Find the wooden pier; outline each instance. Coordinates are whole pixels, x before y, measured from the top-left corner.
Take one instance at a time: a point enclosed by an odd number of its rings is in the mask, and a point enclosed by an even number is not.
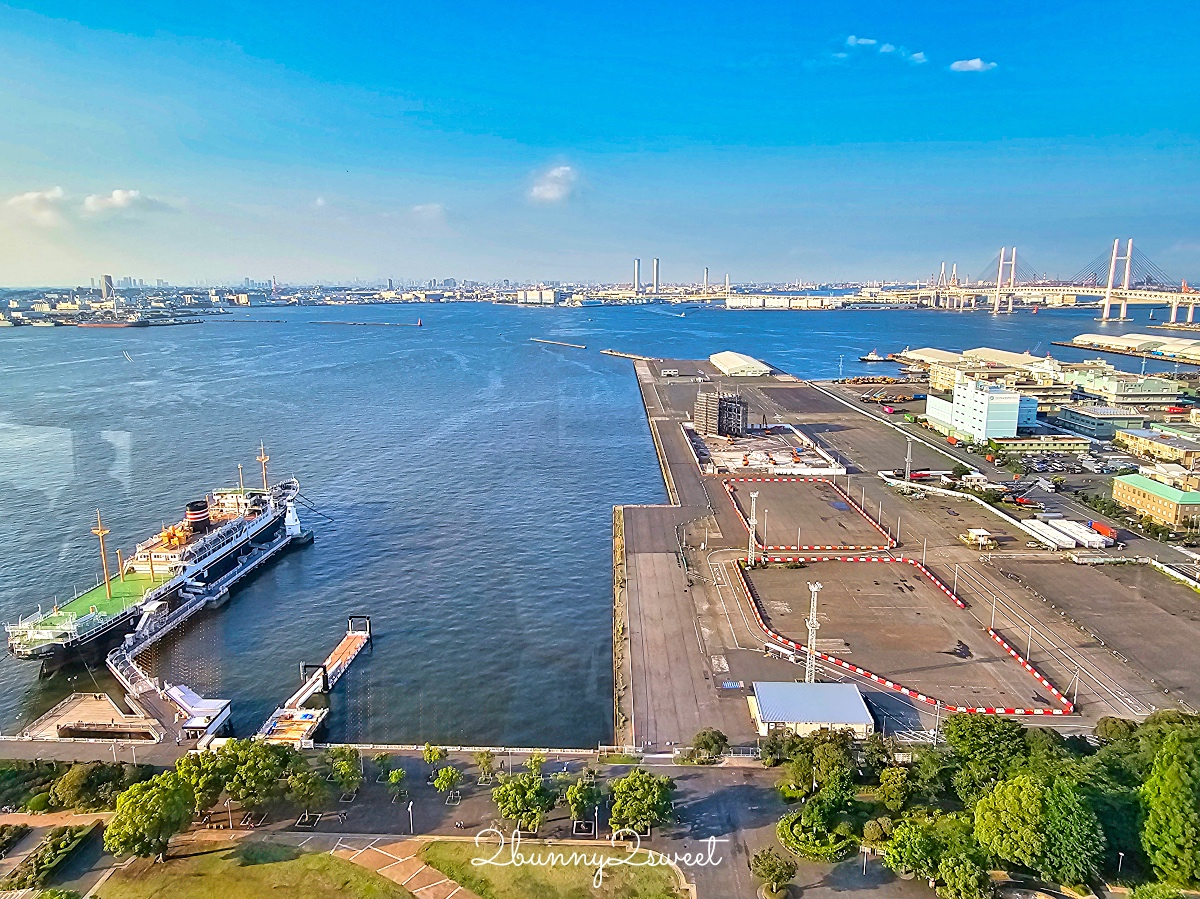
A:
[[[369,616],[349,616],[346,634],[322,664],[300,663],[302,685],[284,704],[273,713],[258,732],[266,742],[304,747],[311,745],[314,735],[328,714],[328,709],[304,708],[304,703],[319,692],[329,692],[365,647],[372,642],[371,622]]]

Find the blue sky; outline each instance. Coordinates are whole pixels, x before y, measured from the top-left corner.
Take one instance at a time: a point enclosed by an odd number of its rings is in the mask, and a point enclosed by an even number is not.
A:
[[[0,4],[0,284],[73,283],[105,272],[176,281],[252,277],[300,281],[353,278],[623,279],[633,256],[662,258],[664,280],[698,280],[703,266],[737,281],[927,276],[944,258],[975,276],[1005,243],[1040,270],[1069,276],[1119,237],[1129,237],[1172,276],[1200,278],[1200,83],[1186,49],[1170,37],[1196,34],[1200,9],[1193,3],[587,3],[110,3]]]

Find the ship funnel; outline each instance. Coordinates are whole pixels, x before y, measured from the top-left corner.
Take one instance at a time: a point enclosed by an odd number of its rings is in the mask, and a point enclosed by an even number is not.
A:
[[[185,519],[195,534],[203,533],[209,529],[210,521],[209,502],[205,499],[188,503],[185,510]]]

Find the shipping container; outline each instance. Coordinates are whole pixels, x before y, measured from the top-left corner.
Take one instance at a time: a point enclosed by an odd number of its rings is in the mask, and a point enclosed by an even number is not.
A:
[[[895,413],[895,408],[889,405],[885,405],[881,408],[884,413],[890,415]]]
[[[1073,549],[1077,545],[1075,540],[1062,532],[1052,527],[1048,523],[1034,519],[1022,522],[1026,531],[1033,534],[1044,544],[1053,549]]]
[[[1087,524],[1089,528],[1115,541],[1119,539],[1119,534],[1117,530],[1111,526],[1103,522],[1096,520],[1089,520]]]
[[[1067,520],[1050,520],[1049,525],[1074,540],[1080,545],[1090,549],[1102,549],[1112,544],[1112,539],[1099,533],[1080,522]]]
[[[954,436],[948,436],[945,441],[950,445],[957,445],[958,441]]]
[[[903,417],[905,421],[916,423],[916,416],[911,413],[905,413]]]

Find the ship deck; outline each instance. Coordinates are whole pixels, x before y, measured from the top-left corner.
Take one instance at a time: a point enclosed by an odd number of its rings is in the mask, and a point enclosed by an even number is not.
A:
[[[123,579],[116,577],[111,578],[111,599],[107,594],[103,583],[95,586],[49,613],[39,623],[40,627],[50,629],[67,625],[73,616],[77,619],[90,614],[94,606],[96,612],[111,616],[119,613],[140,601],[146,591],[163,583],[169,579],[169,575],[157,575],[152,579],[148,574],[128,572]]]

